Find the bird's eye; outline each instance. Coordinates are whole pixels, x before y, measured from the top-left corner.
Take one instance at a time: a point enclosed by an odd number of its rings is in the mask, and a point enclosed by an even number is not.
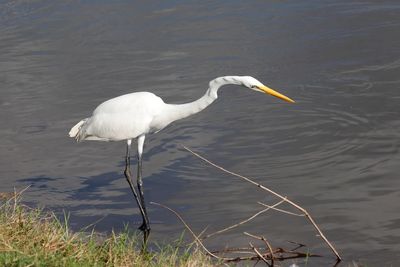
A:
[[[251,88],[257,88],[257,86],[256,85],[252,85]]]

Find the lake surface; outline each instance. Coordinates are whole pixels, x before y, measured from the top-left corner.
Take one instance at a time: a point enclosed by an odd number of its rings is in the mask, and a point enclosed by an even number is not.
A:
[[[257,200],[273,204],[276,200],[251,185],[217,170],[194,157],[182,148],[182,143],[230,170],[249,176],[295,201],[308,210],[345,259],[343,267],[354,261],[371,266],[396,266],[400,264],[400,91],[400,3],[396,1],[209,1],[71,1],[17,0],[0,2],[0,172],[0,191],[11,191],[31,185],[24,195],[25,202],[71,213],[70,223],[76,229],[95,222],[97,231],[121,230],[128,222],[134,229],[140,223],[140,216],[123,175],[125,142],[86,142],[78,144],[66,136],[70,127],[90,114],[98,104],[109,98],[134,91],[152,91],[170,103],[183,103],[199,97],[206,91],[209,79],[225,75],[251,75],[297,101],[291,105],[278,99],[235,86],[224,86],[215,103],[199,114],[175,123],[157,134],[147,138],[144,159],[145,200],[166,204],[180,213],[198,234],[207,226],[212,231],[239,221],[262,209]],[[307,266],[332,266],[334,257],[304,219],[270,211],[248,225],[207,242],[211,248],[249,244],[242,231],[265,235],[274,246],[287,246],[286,239],[306,243],[311,251],[326,256],[319,260],[310,259]],[[174,216],[159,207],[148,205],[153,231],[150,239],[158,241],[177,239],[184,228]]]

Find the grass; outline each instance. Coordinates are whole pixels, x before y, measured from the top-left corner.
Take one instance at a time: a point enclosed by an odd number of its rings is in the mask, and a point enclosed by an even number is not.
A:
[[[141,253],[141,239],[127,230],[120,233],[111,232],[107,237],[93,231],[89,233],[85,231],[73,232],[68,228],[68,218],[61,222],[54,213],[37,208],[30,208],[20,203],[19,198],[16,194],[12,199],[2,202],[0,209],[0,266],[77,266],[81,267],[90,266],[196,266],[204,267],[217,265],[198,249],[184,244],[181,239],[174,243],[160,246],[155,250],[145,254]]]

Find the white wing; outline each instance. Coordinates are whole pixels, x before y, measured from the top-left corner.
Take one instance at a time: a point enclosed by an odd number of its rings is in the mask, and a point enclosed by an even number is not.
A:
[[[90,140],[101,140],[114,141],[132,139],[144,134],[149,133],[151,129],[150,125],[154,117],[158,115],[165,105],[161,98],[149,92],[138,92],[120,96],[106,101],[101,104],[94,110],[93,114],[81,128],[85,136],[83,139]]]

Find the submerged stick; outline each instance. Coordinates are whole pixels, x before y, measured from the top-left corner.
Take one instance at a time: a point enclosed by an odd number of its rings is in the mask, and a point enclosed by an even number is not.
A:
[[[265,243],[267,248],[268,248],[270,254],[271,262],[271,266],[275,265],[274,264],[274,255],[272,247],[269,242],[268,242],[264,236],[258,236],[251,234],[247,232],[244,232],[244,234],[259,240],[261,240]]]
[[[214,163],[197,153],[193,151],[187,147],[183,145],[183,148],[195,156],[214,167],[222,171],[232,175],[240,178],[268,192],[285,201],[293,206],[302,212],[303,212],[304,216],[309,220],[316,230],[321,238],[325,241],[328,246],[336,256],[338,261],[340,261],[343,259],[341,257],[334,247],[325,236],[309,213],[303,208],[299,205],[283,196],[276,192],[256,182],[249,178],[244,176],[228,170]]]
[[[255,248],[251,242],[249,242],[249,245],[253,250],[262,260],[263,261],[269,266],[272,266],[262,254]]]

